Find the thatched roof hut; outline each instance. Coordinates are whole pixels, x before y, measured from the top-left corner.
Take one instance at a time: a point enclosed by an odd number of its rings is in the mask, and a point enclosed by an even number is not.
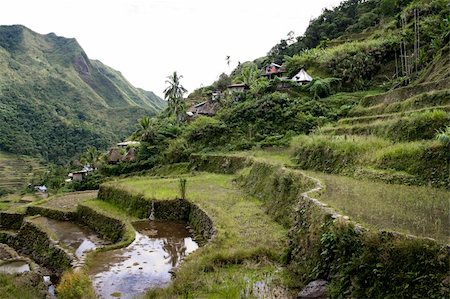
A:
[[[135,161],[136,159],[136,148],[130,148],[130,150],[125,154],[127,155],[123,156],[122,161],[131,162]]]
[[[117,148],[113,148],[109,151],[108,156],[108,163],[111,164],[115,164],[119,162],[121,160],[122,156],[120,153],[120,150]]]

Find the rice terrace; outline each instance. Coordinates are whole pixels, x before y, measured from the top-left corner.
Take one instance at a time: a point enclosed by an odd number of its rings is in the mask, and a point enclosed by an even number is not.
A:
[[[324,3],[299,4],[289,0],[274,10],[273,3],[251,1],[226,5],[218,1],[213,8],[196,0],[186,3],[176,0],[166,3],[155,1],[128,3],[92,3],[86,14],[86,28],[78,25],[79,39],[90,51],[125,69],[123,73],[89,57],[77,40],[52,33],[41,34],[21,24],[16,4],[10,4],[11,15],[0,28],[0,298],[363,298],[450,298],[450,6],[447,0],[347,0]],[[136,80],[130,67],[151,69],[145,73],[156,87],[155,75],[165,84],[161,95],[133,86],[124,74]],[[289,32],[285,37],[278,34],[263,56],[253,49],[273,39],[271,29]],[[18,0],[26,9],[51,10],[47,0],[38,8]],[[289,22],[302,20],[306,11],[316,14],[302,26]],[[51,25],[68,31],[73,20],[68,15],[64,26],[56,21]],[[42,31],[42,24],[30,17],[30,24]],[[278,22],[269,15],[284,10]],[[288,26],[301,27],[302,34],[298,35]],[[67,5],[76,15],[81,8]],[[100,7],[106,9],[103,15],[96,13]],[[88,15],[94,11],[96,23]]]

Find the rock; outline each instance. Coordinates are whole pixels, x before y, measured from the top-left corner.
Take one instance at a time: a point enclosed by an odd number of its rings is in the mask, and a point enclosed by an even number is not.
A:
[[[322,298],[326,298],[326,292],[328,284],[328,281],[322,280],[316,280],[311,282],[305,287],[301,290],[297,297],[299,299],[304,299],[317,298],[321,299]]]

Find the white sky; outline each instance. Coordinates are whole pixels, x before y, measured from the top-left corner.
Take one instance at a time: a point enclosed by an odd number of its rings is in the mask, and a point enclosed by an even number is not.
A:
[[[238,61],[243,62],[263,56],[291,30],[295,32],[295,36],[302,35],[311,19],[318,16],[324,8],[336,7],[342,0],[314,0],[310,1],[292,0],[230,0],[226,1],[202,0],[26,0],[6,0],[1,2],[0,15],[0,25],[21,24],[43,35],[52,32],[65,37],[76,38],[91,59],[97,59],[119,71],[134,85],[154,92],[162,97],[167,76],[176,71],[183,76],[182,83],[190,92],[202,85],[208,85],[215,81],[222,72],[230,73]],[[227,66],[225,59],[227,55],[231,55],[231,65]]]

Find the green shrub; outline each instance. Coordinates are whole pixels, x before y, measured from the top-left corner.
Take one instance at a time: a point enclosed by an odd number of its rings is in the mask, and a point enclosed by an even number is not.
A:
[[[88,275],[82,272],[77,272],[69,271],[65,272],[61,278],[61,280],[56,289],[59,298],[64,299],[91,299],[97,298],[90,279]]]

